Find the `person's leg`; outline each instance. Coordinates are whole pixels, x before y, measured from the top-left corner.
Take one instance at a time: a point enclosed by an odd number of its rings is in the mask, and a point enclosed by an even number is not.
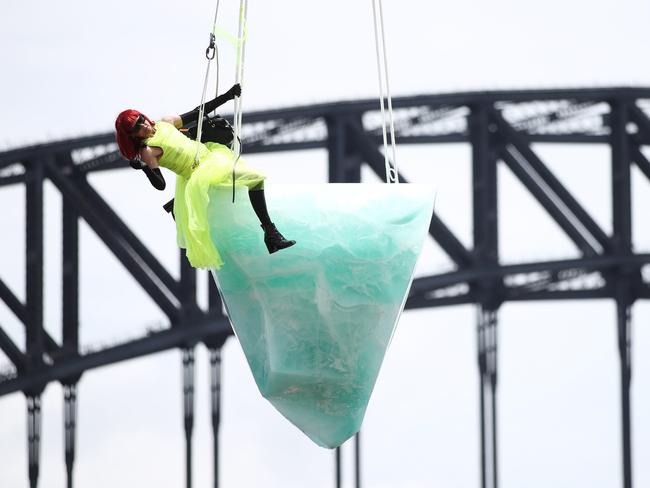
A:
[[[263,186],[263,182],[251,189],[249,189],[249,198],[252,206],[259,220],[263,227],[273,224],[268,213]]]
[[[252,206],[259,220],[264,231],[264,241],[267,247],[268,252],[271,254],[279,250],[292,246],[297,242],[294,240],[287,240],[277,229],[271,220],[267,209],[263,185],[263,181],[249,190],[249,197]]]

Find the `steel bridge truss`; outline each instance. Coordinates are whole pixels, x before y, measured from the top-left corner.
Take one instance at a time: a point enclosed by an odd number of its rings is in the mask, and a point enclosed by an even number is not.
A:
[[[506,301],[610,298],[616,303],[621,386],[623,488],[632,488],[630,404],[631,361],[630,312],[635,300],[650,298],[649,270],[650,254],[634,253],[632,240],[631,165],[650,178],[650,162],[641,149],[650,142],[650,88],[591,89],[464,93],[407,97],[394,99],[396,136],[399,144],[468,143],[472,149],[473,249],[466,248],[435,212],[428,231],[454,263],[454,271],[414,279],[406,309],[468,304],[477,304],[478,367],[480,376],[481,487],[498,487],[497,436],[497,335],[499,307]],[[218,453],[221,383],[221,347],[231,332],[217,289],[211,284],[208,311],[199,308],[196,298],[196,274],[180,253],[181,272],[178,280],[157,260],[87,181],[88,173],[128,168],[116,149],[112,133],[13,150],[0,154],[0,185],[24,185],[26,198],[26,299],[23,303],[0,278],[0,297],[25,328],[26,345],[20,348],[0,326],[0,348],[12,363],[11,370],[0,378],[0,396],[21,390],[27,398],[29,449],[29,475],[31,487],[38,485],[41,393],[50,381],[63,384],[65,407],[65,447],[68,484],[71,488],[75,446],[77,382],[86,370],[173,348],[183,349],[187,484],[191,487],[191,442],[194,412],[194,347],[202,342],[210,349],[214,450]],[[381,152],[381,120],[376,101],[356,101],[247,113],[243,131],[245,153],[324,149],[329,153],[329,182],[359,182],[364,164],[385,180],[384,158]],[[79,315],[79,219],[85,221],[169,319],[170,326],[139,339],[90,352],[80,351],[78,339]],[[501,265],[498,252],[497,165],[505,165],[574,243],[580,255],[579,259]],[[568,144],[604,144],[611,149],[613,233],[607,234],[533,150],[533,142]],[[63,204],[62,344],[54,340],[43,328],[43,183],[48,178],[61,193]],[[360,485],[358,437],[356,441],[356,485]],[[336,485],[340,485],[340,452],[336,453]],[[215,460],[214,484],[218,487],[218,464]]]

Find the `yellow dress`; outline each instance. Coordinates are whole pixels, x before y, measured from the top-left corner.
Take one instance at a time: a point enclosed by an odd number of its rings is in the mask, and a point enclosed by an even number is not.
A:
[[[162,120],[155,123],[156,133],[151,137],[143,141],[145,145],[162,149],[163,153],[159,159],[159,165],[172,171],[177,174],[176,183],[174,209],[177,231],[177,242],[180,247],[186,249],[189,262],[196,268],[220,268],[223,263],[220,255],[211,238],[207,217],[207,209],[209,202],[208,190],[212,186],[232,186],[232,171],[235,158],[234,153],[224,145],[210,142],[202,143],[189,139],[171,124]],[[261,188],[265,178],[263,174],[247,165],[241,157],[236,163],[235,184],[239,186],[246,186],[249,190],[253,188]]]

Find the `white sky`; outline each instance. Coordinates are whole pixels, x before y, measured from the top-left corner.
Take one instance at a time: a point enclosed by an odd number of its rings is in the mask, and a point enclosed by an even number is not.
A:
[[[116,113],[127,107],[139,108],[154,117],[187,110],[198,105],[205,66],[204,52],[213,16],[214,2],[129,1],[98,2],[7,1],[0,9],[0,105],[2,112],[0,149],[111,130]],[[460,0],[442,3],[386,0],[384,4],[391,86],[394,96],[460,90],[628,85],[650,85],[647,62],[649,4],[641,0],[574,2],[548,2]],[[502,487],[588,486],[602,488],[620,485],[619,381],[614,306],[608,301],[505,305],[500,313],[499,390],[500,468]],[[403,316],[373,394],[364,425],[364,487],[477,486],[479,481],[478,392],[473,306],[407,313]],[[249,2],[249,28],[243,103],[246,110],[377,96],[377,85],[370,1],[276,2]],[[80,409],[76,479],[77,486],[180,486],[184,477],[180,354],[174,351],[88,373],[80,384]],[[222,486],[333,487],[333,453],[316,447],[260,398],[237,343],[231,339],[225,347],[222,443]],[[81,341],[86,346],[139,334],[150,324],[163,320],[162,315],[84,224],[82,228]],[[504,262],[568,257],[576,253],[569,241],[521,188],[508,170],[499,171],[501,253]],[[471,199],[468,148],[460,144],[441,147],[400,147],[400,164],[408,179],[433,181],[440,187],[435,209],[469,247],[471,243]],[[165,199],[127,171],[92,176],[92,182],[160,259],[174,269],[176,262],[172,224],[159,208]],[[604,147],[539,147],[535,149],[605,229],[611,230],[608,153]],[[634,306],[633,411],[635,486],[649,486],[650,412],[650,307],[645,303]],[[17,394],[0,399],[0,487],[28,487],[24,398]],[[0,275],[22,299],[24,295],[24,195],[20,188],[0,190],[1,222]],[[51,385],[44,396],[41,487],[64,487],[62,397],[59,385]],[[49,184],[46,195],[47,329],[60,338],[60,218],[60,198]],[[325,181],[325,153],[316,151],[249,157],[276,182],[293,183]],[[207,356],[198,348],[194,486],[210,486],[211,470]],[[636,250],[650,251],[650,236],[643,211],[650,203],[650,185],[636,169],[632,175]],[[427,244],[418,274],[448,269],[450,263],[432,243]],[[221,87],[228,88],[234,79],[233,49],[221,44]],[[22,345],[25,336],[13,316],[0,303],[0,324]],[[235,33],[237,1],[221,1],[221,26]],[[351,472],[346,472],[346,486],[352,486]]]

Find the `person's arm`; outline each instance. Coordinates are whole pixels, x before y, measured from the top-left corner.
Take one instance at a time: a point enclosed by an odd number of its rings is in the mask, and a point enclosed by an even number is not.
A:
[[[161,120],[170,123],[175,126],[178,130],[179,129],[183,126],[183,124],[181,116],[177,115],[169,115],[161,118]]]
[[[234,84],[227,92],[204,104],[204,114],[212,113],[211,112],[228,101],[234,99],[235,96],[241,96],[241,86],[238,84]],[[180,115],[179,117],[181,121],[181,127],[193,122],[197,122],[200,110],[200,106],[198,106],[190,111]]]
[[[148,146],[141,147],[139,152],[140,158],[149,168],[153,169],[159,167],[158,161],[158,157],[154,153],[153,149]]]
[[[154,155],[153,151],[150,147],[146,146],[140,149],[140,156],[141,160],[136,160],[131,162],[131,166],[137,169],[142,169],[153,187],[160,191],[164,190],[166,187],[166,183],[159,167],[158,158]],[[137,166],[138,162],[140,167]]]
[[[164,191],[166,187],[166,183],[160,169],[158,168],[150,168],[146,165],[143,170],[149,181],[154,188],[160,191]]]

